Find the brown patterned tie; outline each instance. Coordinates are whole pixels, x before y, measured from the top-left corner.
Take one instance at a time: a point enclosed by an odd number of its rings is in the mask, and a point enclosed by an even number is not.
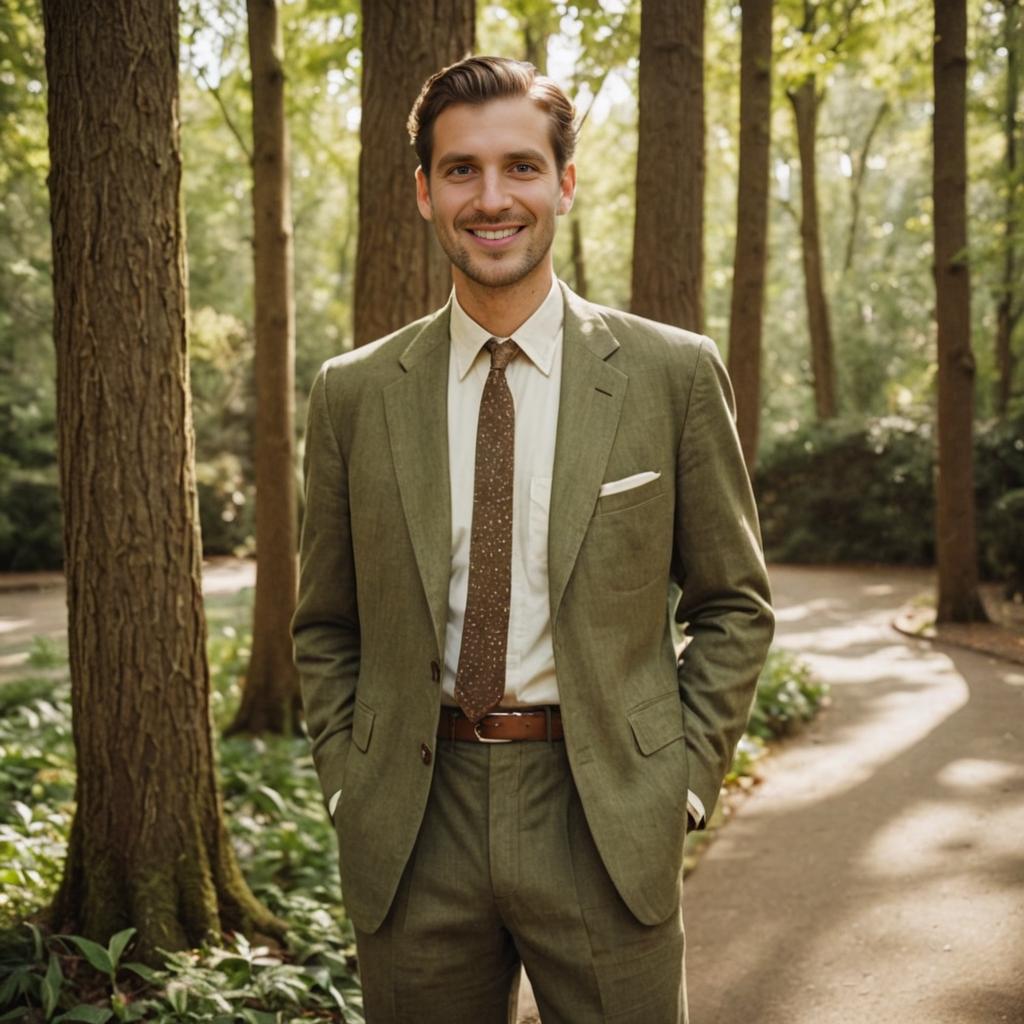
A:
[[[515,411],[504,370],[520,350],[513,340],[500,341],[492,337],[486,344],[491,356],[491,367],[481,398],[476,449],[467,600],[455,687],[455,699],[467,717],[475,723],[500,702],[504,692],[511,586]]]

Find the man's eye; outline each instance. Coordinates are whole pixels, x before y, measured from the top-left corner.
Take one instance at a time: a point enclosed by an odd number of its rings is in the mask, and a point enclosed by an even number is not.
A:
[[[514,167],[515,173],[531,173],[535,171],[535,167],[528,163],[517,163]]]
[[[464,177],[471,173],[471,168],[466,165],[456,165],[449,172],[449,176],[459,176]]]

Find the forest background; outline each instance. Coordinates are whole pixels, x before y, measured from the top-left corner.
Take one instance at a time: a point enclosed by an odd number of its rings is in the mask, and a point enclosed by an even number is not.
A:
[[[931,6],[918,0],[778,3],[774,14],[769,221],[757,486],[769,556],[793,561],[869,561],[929,564],[934,557],[933,492],[936,359],[931,172]],[[252,552],[254,544],[253,430],[255,418],[251,165],[252,112],[244,3],[188,0],[181,8],[181,121],[189,276],[189,332],[203,546],[207,554]],[[0,569],[57,568],[62,559],[56,425],[43,28],[39,0],[7,0],[0,11]],[[1024,300],[1020,88],[1020,5],[1009,0],[975,0],[969,6],[968,128],[971,321],[975,360],[979,556],[985,577],[1021,579],[1024,404],[1019,368]],[[592,300],[629,309],[636,194],[640,4],[616,0],[577,4],[515,0],[478,6],[476,50],[532,57],[565,86],[586,117],[580,144],[578,205],[557,240],[556,272]],[[357,268],[361,50],[359,5],[341,0],[299,0],[281,5],[294,223],[297,423],[318,364],[353,344],[353,290]],[[704,330],[728,349],[736,221],[739,126],[740,7],[714,2],[705,11]],[[819,98],[815,146],[824,294],[835,352],[835,415],[816,408],[801,248],[801,167],[792,98],[811,75]],[[687,189],[678,161],[657,168],[662,189]],[[1009,332],[1009,361],[997,353],[1000,331]],[[383,207],[366,213],[380,221],[394,213]],[[413,95],[394,98],[406,110]]]
[[[286,625],[293,603],[301,422],[311,378],[324,359],[427,312],[448,294],[441,261],[415,208],[404,120],[425,74],[469,49],[528,57],[575,97],[583,121],[577,202],[556,243],[556,272],[585,297],[707,332],[720,342],[735,383],[741,439],[752,471],[770,560],[939,564],[939,617],[963,618],[983,617],[976,574],[1024,593],[1024,190],[1020,66],[1024,45],[1020,0],[778,0],[727,4],[697,0],[594,0],[590,3],[346,0],[146,0],[146,18],[118,20],[105,5],[9,0],[0,8],[0,571],[58,568],[66,558],[70,663],[44,642],[24,662],[44,673],[0,686],[0,843],[5,924],[31,917],[14,954],[0,949],[0,1002],[16,997],[28,1019],[151,1019],[208,1013],[231,987],[249,1020],[318,986],[326,1006],[356,1002],[350,940],[331,865],[331,839],[302,732]],[[762,678],[751,734],[773,738],[820,703],[822,688],[777,651]],[[191,411],[203,554],[257,555],[255,605],[203,603],[193,513]],[[245,936],[283,943],[268,960]],[[118,961],[129,948],[137,981],[127,984]],[[187,226],[187,285],[182,273],[181,199]],[[43,938],[41,921],[78,935]]]

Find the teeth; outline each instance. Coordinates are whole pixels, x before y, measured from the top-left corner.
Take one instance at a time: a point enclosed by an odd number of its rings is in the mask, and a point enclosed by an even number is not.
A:
[[[505,238],[517,233],[518,228],[507,228],[509,229],[494,230],[472,229],[472,233],[479,237],[490,240],[495,240]]]

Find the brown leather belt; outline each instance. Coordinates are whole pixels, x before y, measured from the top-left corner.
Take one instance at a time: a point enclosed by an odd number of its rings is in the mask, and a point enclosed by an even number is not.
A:
[[[442,739],[482,743],[498,743],[518,741],[533,741],[562,740],[564,735],[559,707],[547,706],[537,708],[500,710],[486,715],[475,725],[459,708],[442,706],[437,736]]]

